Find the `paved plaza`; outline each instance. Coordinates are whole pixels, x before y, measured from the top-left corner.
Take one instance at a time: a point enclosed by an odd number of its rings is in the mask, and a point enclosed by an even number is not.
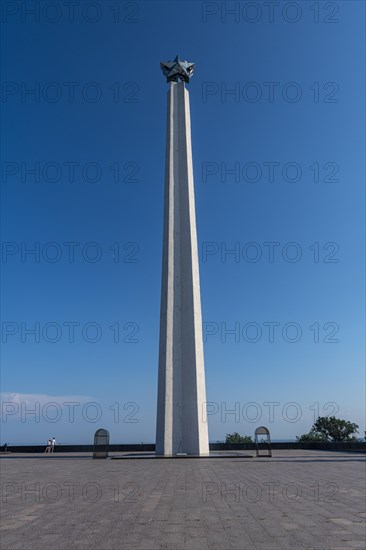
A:
[[[2,455],[0,462],[2,478],[2,493],[1,550],[22,549],[110,549],[167,550],[280,549],[328,549],[365,548],[365,453],[277,450],[272,458],[233,458],[93,460],[90,454],[18,455]]]

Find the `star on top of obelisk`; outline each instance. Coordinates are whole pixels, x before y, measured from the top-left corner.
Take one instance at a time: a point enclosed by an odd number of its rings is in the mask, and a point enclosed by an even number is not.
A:
[[[178,54],[173,61],[160,62],[160,66],[163,72],[167,79],[167,83],[172,81],[177,82],[181,80],[188,83],[193,73],[196,64],[185,61],[179,59]]]

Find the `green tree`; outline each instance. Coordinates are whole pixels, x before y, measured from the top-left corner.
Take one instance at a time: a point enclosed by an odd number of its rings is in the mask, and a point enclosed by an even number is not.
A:
[[[326,442],[327,440],[326,436],[322,434],[310,431],[311,432],[296,437],[297,441],[301,443],[304,442]]]
[[[358,433],[359,426],[356,424],[346,420],[336,418],[333,416],[331,417],[319,417],[313,425],[309,433],[308,433],[296,438],[298,442],[315,441],[329,441],[333,442],[340,441],[357,441],[356,436],[352,434]]]
[[[252,443],[252,437],[250,436],[241,436],[239,433],[235,432],[232,434],[226,434],[226,441],[224,441],[228,444],[247,443]]]
[[[358,439],[352,434],[358,433],[358,425],[349,421],[344,420],[333,417],[319,417],[315,423],[313,427],[315,431],[324,435],[331,441],[354,441]]]

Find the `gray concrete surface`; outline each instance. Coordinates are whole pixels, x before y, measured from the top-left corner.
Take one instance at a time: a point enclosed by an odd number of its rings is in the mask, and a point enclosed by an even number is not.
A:
[[[162,549],[212,550],[233,549],[327,549],[365,548],[365,453],[303,451],[276,451],[272,459],[235,459],[92,460],[90,454],[18,455],[0,457],[2,497],[1,549],[129,549],[149,550]]]

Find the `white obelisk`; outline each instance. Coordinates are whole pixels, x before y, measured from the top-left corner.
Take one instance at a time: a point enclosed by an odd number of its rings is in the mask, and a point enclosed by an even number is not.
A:
[[[170,89],[168,93],[164,221],[159,357],[156,451],[158,455],[173,455],[181,453],[200,455],[209,454],[208,429],[206,419],[203,413],[206,409],[206,399],[199,270],[191,142],[189,95],[183,80],[170,78]],[[179,62],[177,57],[178,72],[184,63]]]

